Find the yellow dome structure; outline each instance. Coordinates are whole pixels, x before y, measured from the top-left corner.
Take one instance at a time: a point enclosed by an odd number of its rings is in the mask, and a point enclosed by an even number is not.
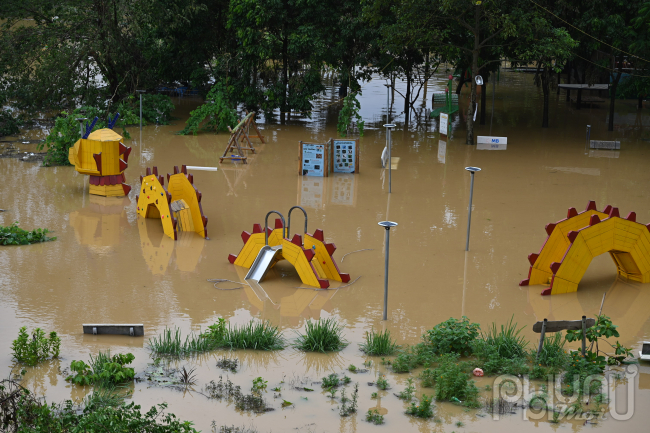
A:
[[[90,126],[86,125],[86,133],[69,150],[69,161],[79,173],[89,175],[90,181],[89,193],[94,195],[114,197],[127,196],[131,189],[125,182],[124,170],[128,167],[128,158],[132,149],[125,146],[122,142],[123,137],[112,130],[112,128],[117,120],[119,113],[109,124],[109,128],[100,129],[90,133],[96,122],[97,117]]]
[[[178,166],[174,166],[174,175],[167,174],[170,192],[164,188],[164,177],[159,175],[156,167],[146,169],[146,175],[140,177],[141,182],[140,193],[136,196],[138,214],[145,218],[160,218],[165,234],[174,240],[178,240],[177,231],[194,231],[206,239],[207,235],[206,227],[208,220],[203,214],[201,203],[202,194],[193,186],[193,176],[187,173],[187,169],[184,164],[179,172]]]
[[[584,211],[579,214],[575,208],[568,209],[567,218],[556,223],[547,224],[546,229],[549,236],[538,254],[530,254],[528,258],[531,265],[528,278],[519,282],[520,286],[539,284],[550,284],[550,287],[542,291],[542,295],[568,293],[577,291],[579,283],[593,258],[601,254],[609,253],[617,267],[618,274],[626,279],[643,283],[650,283],[650,227],[636,222],[636,213],[631,211],[625,219],[620,217],[618,208],[609,205],[601,212],[597,211],[595,201],[590,201]]]

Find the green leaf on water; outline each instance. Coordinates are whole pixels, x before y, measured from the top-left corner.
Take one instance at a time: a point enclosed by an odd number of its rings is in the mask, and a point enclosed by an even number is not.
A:
[[[283,400],[283,402],[281,406],[283,407],[283,408],[288,406],[293,405],[293,403],[286,400]]]

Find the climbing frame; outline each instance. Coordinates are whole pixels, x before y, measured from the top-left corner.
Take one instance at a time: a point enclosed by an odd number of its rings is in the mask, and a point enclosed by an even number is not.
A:
[[[158,175],[157,166],[152,169],[146,168],[146,175],[140,177],[141,183],[140,192],[136,197],[138,205],[137,210],[139,215],[146,218],[160,218],[166,235],[175,240],[178,240],[177,231],[194,231],[204,238],[208,236],[206,228],[208,220],[203,214],[201,203],[202,194],[193,186],[193,176],[188,173],[184,164],[179,172],[178,166],[174,166],[174,175],[166,174],[169,186],[167,191],[164,186],[164,177]]]
[[[254,155],[256,151],[250,139],[252,137],[260,139],[262,143],[265,143],[264,137],[260,132],[254,120],[256,113],[254,112],[249,112],[239,123],[234,129],[228,128],[231,134],[229,141],[223,155],[219,158],[221,163],[225,159],[236,160],[240,160],[245,164],[247,164],[247,154],[243,151],[250,150]],[[255,131],[257,135],[250,135],[251,126]],[[249,146],[241,146],[245,141]],[[236,153],[236,155],[227,155],[232,152]]]
[[[631,211],[625,219],[620,217],[618,208],[609,205],[601,212],[597,211],[595,202],[590,201],[585,211],[578,214],[574,208],[569,209],[567,218],[556,223],[547,225],[546,230],[549,235],[539,254],[528,255],[531,266],[528,278],[520,282],[520,286],[550,283],[550,287],[542,291],[542,295],[575,292],[592,259],[601,254],[608,252],[616,265],[618,274],[627,279],[643,283],[650,282],[650,223],[646,226],[636,222],[636,214]]]

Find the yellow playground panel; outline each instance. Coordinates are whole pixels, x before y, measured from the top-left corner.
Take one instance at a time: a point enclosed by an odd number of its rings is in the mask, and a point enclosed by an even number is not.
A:
[[[283,247],[276,254],[274,260],[268,268],[272,268],[279,260],[286,260],[294,266],[303,283],[316,287],[329,288],[329,279],[345,283],[350,281],[350,275],[340,272],[336,263],[332,256],[337,247],[333,244],[324,242],[323,230],[318,229],[313,234],[305,233],[303,242],[302,236],[295,234],[291,240],[285,237],[286,232],[282,220],[278,218],[275,222],[275,230],[268,229],[268,245],[272,247],[280,245]],[[253,265],[262,248],[266,244],[264,230],[260,224],[254,224],[252,233],[243,231],[241,235],[244,245],[238,255],[230,254],[228,258],[229,262],[235,265],[250,269]]]
[[[539,254],[529,254],[530,269],[528,278],[520,282],[520,286],[550,283],[550,287],[543,291],[541,295],[575,292],[592,259],[601,254],[608,252],[617,266],[618,274],[629,280],[645,283],[650,282],[650,227],[636,222],[636,214],[632,212],[625,218],[620,217],[618,208],[607,206],[603,212],[597,212],[595,202],[590,201],[585,211],[578,214],[574,208],[569,209],[567,218],[556,223],[547,225],[546,230],[549,235]]]
[[[180,171],[175,165],[173,175],[166,174],[170,189],[165,189],[163,176],[159,176],[157,167],[153,167],[153,171],[147,167],[145,176],[141,176],[141,188],[139,193],[136,197],[138,214],[145,218],[159,218],[163,225],[164,234],[177,241],[179,231],[194,231],[204,238],[208,236],[206,228],[208,220],[203,214],[201,203],[201,194],[193,185],[193,176],[187,173],[186,165],[183,165]]]
[[[90,133],[97,119],[91,125],[86,127],[86,133],[69,150],[69,161],[80,174],[90,175],[89,188],[90,194],[102,196],[119,197],[127,195],[132,188],[125,183],[124,171],[128,166],[128,158],[132,149],[125,146],[122,142],[123,137],[118,134],[111,129],[117,120],[117,117],[109,122],[109,128],[100,129]]]

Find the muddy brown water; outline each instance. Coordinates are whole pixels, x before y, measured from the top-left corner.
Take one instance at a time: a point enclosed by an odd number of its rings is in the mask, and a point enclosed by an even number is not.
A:
[[[462,114],[453,116],[451,138],[439,137],[436,120],[425,121],[405,132],[396,94],[392,194],[388,194],[388,179],[379,162],[386,138],[382,127],[386,95],[381,79],[366,85],[361,100],[367,131],[361,139],[360,174],[316,178],[298,177],[298,141],[321,142],[336,136],[336,109],[325,108],[310,120],[292,118],[287,125],[259,122],[269,143],[261,144],[249,164],[217,163],[229,137],[224,134],[174,135],[198,100],[192,98],[176,99],[178,120],[171,125],[129,128],[132,149],[126,181],[135,187],[127,199],[107,199],[88,195],[88,179],[68,167],[46,168],[9,158],[0,161],[0,225],[18,221],[23,228],[48,227],[58,238],[54,243],[0,248],[0,362],[7,377],[13,364],[10,347],[21,325],[59,331],[63,341],[61,358],[28,370],[23,383],[51,401],[83,398],[90,390],[69,385],[62,374],[73,359],[87,359],[100,350],[135,353],[135,371],[141,374],[152,360],[146,340],[175,325],[185,333],[204,329],[221,317],[238,324],[254,319],[271,321],[291,342],[309,319],[334,317],[342,323],[350,345],[338,354],[305,354],[290,348],[277,352],[223,351],[178,360],[174,365],[196,367],[197,385],[184,393],[136,382],[132,399],[145,407],[168,401],[170,412],[194,422],[199,430],[210,431],[212,425],[252,425],[262,431],[518,431],[535,428],[540,431],[628,428],[640,432],[650,419],[644,408],[650,403],[650,367],[642,362],[633,381],[635,414],[622,425],[610,416],[594,425],[577,419],[554,425],[548,419],[525,421],[521,409],[495,422],[481,410],[466,411],[449,403],[436,403],[437,421],[415,419],[404,414],[405,404],[394,395],[419,373],[395,374],[357,348],[369,329],[389,329],[401,344],[417,344],[423,331],[446,319],[465,315],[485,328],[491,323],[503,324],[513,316],[534,347],[537,341],[531,325],[538,320],[576,319],[597,314],[604,291],[608,293],[603,310],[619,327],[621,342],[639,352],[642,341],[650,339],[650,286],[617,279],[615,264],[604,255],[594,259],[575,294],[540,297],[542,286],[518,287],[528,270],[527,254],[540,250],[546,236],[544,225],[564,218],[569,207],[584,208],[589,200],[620,207],[622,215],[635,210],[639,222],[650,223],[647,161],[650,153],[648,114],[638,114],[633,101],[617,101],[615,132],[606,132],[607,104],[579,110],[565,102],[565,94],[551,95],[551,129],[541,130],[541,94],[529,74],[502,73],[497,89],[491,135],[509,137],[506,151],[481,151],[465,144]],[[250,231],[271,209],[285,213],[292,205],[302,205],[309,213],[309,232],[321,227],[327,241],[336,243],[339,268],[358,281],[346,288],[323,291],[305,289],[291,266],[278,265],[262,283],[267,297],[247,288],[218,291],[207,278],[242,281],[246,271],[229,264],[227,256],[242,249],[241,231]],[[200,190],[210,241],[185,233],[175,242],[164,235],[159,221],[138,218],[134,194],[146,167],[157,166],[162,174],[178,165],[219,166],[218,172],[193,171],[195,186]],[[247,390],[258,375],[268,381],[267,399],[275,410],[261,415],[237,412],[232,405],[209,400],[198,392],[222,374]],[[316,383],[313,392],[297,391],[290,386],[318,381],[329,372],[343,372],[351,363],[359,367],[369,358],[374,362],[367,373],[347,374],[360,385],[359,414],[342,419],[338,413],[339,398],[331,401]],[[145,338],[82,335],[81,324],[86,323],[145,323]],[[389,219],[400,224],[390,232],[389,321],[382,322],[384,270],[384,230],[376,222]],[[464,166],[481,166],[475,182],[470,251],[464,252],[470,180]],[[585,150],[585,125],[592,124],[591,139],[621,140],[620,152]],[[242,369],[230,375],[215,366],[221,356],[240,358]],[[376,387],[367,384],[385,373],[392,388],[371,399]],[[387,423],[377,427],[364,421],[365,411],[377,407]],[[431,108],[431,91],[442,91],[446,83],[441,74],[429,84],[426,107]],[[490,135],[491,85],[488,87],[487,125],[477,127],[477,135]],[[316,104],[321,108],[335,99],[333,87]],[[17,139],[41,139],[44,131],[27,131]],[[300,232],[303,218],[294,213],[293,232]],[[461,112],[466,108],[467,89],[461,97]],[[479,386],[491,384],[495,378],[481,378]],[[281,409],[283,398],[295,404]],[[269,390],[280,385],[281,397]],[[418,386],[417,394],[434,392]],[[226,282],[221,288],[238,287]]]

